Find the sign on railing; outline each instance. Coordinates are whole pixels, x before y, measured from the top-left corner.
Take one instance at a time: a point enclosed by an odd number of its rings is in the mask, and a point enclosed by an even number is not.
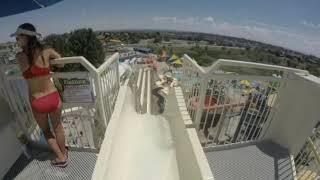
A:
[[[91,86],[89,77],[84,77],[80,78],[58,78],[58,80],[55,84],[61,96],[63,102],[66,103],[92,103],[94,100],[92,89],[92,84]]]

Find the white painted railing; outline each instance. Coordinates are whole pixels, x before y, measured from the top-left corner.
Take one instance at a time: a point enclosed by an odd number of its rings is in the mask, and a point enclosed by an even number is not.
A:
[[[246,141],[256,140],[263,137],[264,133],[272,120],[278,109],[281,92],[286,87],[286,81],[290,79],[292,73],[309,74],[307,71],[278,66],[255,63],[221,59],[205,70],[201,67],[192,59],[188,55],[183,55],[183,72],[181,84],[188,112],[195,126],[198,131],[201,142],[206,147]],[[225,72],[229,69],[232,72]]]
[[[117,53],[107,59],[97,70],[98,77],[94,80],[98,82],[96,83],[97,87],[101,87],[96,89],[97,93],[98,98],[99,96],[99,92],[101,95],[102,106],[101,110],[104,115],[103,114],[103,118],[105,121],[105,125],[107,126],[112,114],[119,90],[120,86],[119,67],[119,54]]]
[[[99,148],[107,125],[112,114],[120,86],[119,81],[118,62],[119,58],[119,54],[115,54],[108,59],[97,69],[83,57],[68,57],[54,60],[50,63],[54,64],[80,64],[86,68],[87,72],[66,72],[60,73],[58,72],[53,74],[53,79],[60,78],[77,78],[86,77],[90,80],[90,85],[93,96],[93,101],[88,103],[70,103],[63,102],[62,116],[63,126],[65,127],[66,135],[66,144],[72,147],[81,148],[86,148],[95,149]],[[1,87],[1,91],[10,105],[11,109],[15,113],[17,122],[22,131],[32,140],[37,141],[41,140],[41,132],[35,122],[30,105],[28,91],[26,83],[17,69],[19,68],[15,65],[1,65],[1,76],[3,84]],[[14,68],[16,73],[10,73]]]
[[[295,166],[297,177],[297,179],[301,180],[308,179],[316,179],[320,178],[320,128],[316,128],[310,137],[308,137],[300,152],[295,156]]]

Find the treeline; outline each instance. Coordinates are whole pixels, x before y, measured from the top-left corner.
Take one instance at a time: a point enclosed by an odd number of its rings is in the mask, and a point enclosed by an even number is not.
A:
[[[160,53],[164,50],[171,54],[175,54],[181,57],[183,54],[187,54],[196,60],[199,65],[204,66],[209,66],[217,60],[220,59],[230,59],[244,61],[255,62],[267,64],[284,66],[289,67],[307,70],[312,74],[316,76],[320,76],[320,65],[311,63],[308,61],[303,61],[302,59],[292,58],[292,59],[285,57],[277,56],[261,49],[257,48],[239,48],[219,47],[207,45],[208,46],[202,46],[197,45],[190,47],[173,47],[175,46],[169,47],[158,47],[155,52]]]
[[[183,48],[183,53],[178,48],[172,47],[167,47],[168,52],[180,54],[186,53],[196,59],[200,65],[207,66],[211,65],[215,60],[220,58],[241,60],[242,61],[249,61],[290,67],[295,68],[304,69],[317,76],[320,76],[320,58],[312,55],[308,55],[284,48],[242,38],[231,37],[212,34],[189,32],[170,32],[160,31],[158,32],[154,31],[148,32],[139,31],[135,32],[99,32],[107,39],[118,39],[125,43],[137,43],[142,39],[153,39],[153,43],[159,43],[163,41],[168,41],[171,39],[177,39],[196,42],[207,41],[210,47],[211,46],[241,47],[243,49],[223,48],[225,47],[212,49],[205,47],[196,46],[188,49]],[[157,48],[156,52],[160,53],[161,49]]]
[[[169,41],[170,39],[170,37],[168,33],[163,32],[151,31],[147,32],[137,31],[122,31],[118,32],[97,32],[98,36],[99,36],[106,42],[110,41],[111,40],[119,40],[123,42],[123,43],[132,44],[138,43],[140,40],[147,39],[154,39],[153,43],[159,43],[163,41]]]
[[[160,36],[161,36],[159,32],[98,32],[98,36],[103,40],[106,42],[110,41],[111,40],[119,40],[123,42],[123,43],[132,44],[138,43],[140,40],[145,39],[153,39],[153,38],[161,40]]]
[[[69,32],[71,33],[57,34],[53,34],[46,37],[44,41],[46,45],[53,48],[63,56],[65,57],[74,56],[83,56],[89,61],[96,67],[99,67],[104,61],[105,56],[101,42],[99,41],[95,32],[91,29],[79,29]],[[62,71],[83,71],[86,69],[79,64],[69,64],[64,67]]]

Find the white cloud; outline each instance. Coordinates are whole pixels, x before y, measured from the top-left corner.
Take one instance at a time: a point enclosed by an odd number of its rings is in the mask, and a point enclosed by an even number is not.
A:
[[[155,22],[168,23],[173,22],[171,23],[176,23],[176,19],[178,18],[175,17],[153,17],[152,21],[153,20]]]
[[[309,22],[305,20],[304,20],[300,22],[302,23],[301,24],[307,27],[318,29],[316,28],[320,28],[320,24],[316,24],[312,22]]]
[[[172,23],[172,17],[159,18],[169,20],[164,24],[158,24],[158,28],[179,30],[183,30],[201,32],[210,33],[240,37],[281,46],[302,52],[316,55],[320,57],[320,35],[316,34],[297,33],[293,32],[288,28],[283,27],[279,26],[266,24],[261,22],[257,23],[249,23],[245,25],[237,24],[232,23],[224,21],[218,21],[210,16],[208,17],[199,18],[197,17],[175,17],[175,23]],[[314,25],[315,27],[318,25]]]
[[[153,17],[152,19],[154,22],[161,23],[171,23],[185,25],[196,25],[200,23],[199,18],[197,17],[185,17],[181,18],[180,16],[180,18],[174,17],[158,16],[157,17]]]
[[[209,22],[214,23],[214,18],[212,16],[208,16],[208,17],[203,18],[203,20]]]

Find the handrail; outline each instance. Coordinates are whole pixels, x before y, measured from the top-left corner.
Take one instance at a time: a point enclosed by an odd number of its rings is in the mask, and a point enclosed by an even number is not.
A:
[[[98,74],[100,75],[106,67],[107,67],[120,57],[119,54],[120,53],[116,53],[114,54],[106,60],[105,61],[104,63],[100,65],[98,69],[96,69]]]
[[[219,59],[215,62],[206,70],[203,69],[195,60],[188,56],[189,55],[184,54],[183,57],[183,59],[194,66],[196,71],[200,73],[207,74],[211,73],[216,70],[220,67],[224,65],[227,66],[233,66],[242,67],[253,68],[270,70],[274,70],[287,72],[296,73],[300,73],[308,75],[311,74],[306,70],[304,70],[286,67],[276,65],[272,65],[259,63],[251,62],[239,61],[227,59]]]
[[[190,92],[186,92],[185,101],[189,101],[190,97],[198,97],[198,106],[193,108],[191,103],[187,108],[190,115],[197,130],[202,131],[206,135],[206,140],[210,139],[209,135],[214,137],[216,143],[224,124],[229,123],[225,115],[229,115],[236,110],[242,118],[241,125],[237,127],[236,131],[231,134],[232,138],[222,143],[233,143],[239,141],[248,141],[260,138],[260,135],[263,129],[258,125],[266,124],[265,127],[268,127],[268,125],[277,111],[275,104],[279,103],[279,94],[282,94],[282,87],[285,86],[287,80],[291,80],[290,75],[295,74],[309,75],[309,71],[279,66],[257,63],[223,59],[219,59],[208,68],[206,69],[198,65],[196,61],[185,54],[183,57],[184,62],[183,71],[185,80],[183,80],[181,84],[187,88],[195,88]],[[283,78],[274,77],[270,75],[261,75],[257,74],[253,75],[241,75],[214,73],[223,66],[232,66],[277,71],[282,73]],[[263,84],[264,90],[259,90],[259,93],[244,96],[236,95],[240,92],[227,91],[222,87],[226,86],[231,87],[236,84],[240,84],[240,80],[248,80],[256,81]],[[227,108],[224,104],[221,108],[217,105],[211,107],[216,107],[212,112],[207,108],[205,107],[205,103],[209,98],[209,104],[215,99],[217,104],[223,104],[230,103],[228,98],[222,98],[226,92],[230,96],[232,101],[237,101],[240,107]],[[255,107],[259,114],[255,115],[251,115],[249,111],[245,107]],[[249,93],[254,90],[243,86],[240,93],[244,93],[245,89]],[[215,134],[209,134],[209,128],[214,128],[212,127],[219,129],[213,133]],[[250,127],[250,123],[257,124],[257,127]],[[244,133],[240,134],[240,128],[244,128]],[[212,82],[217,88],[213,91],[214,87],[210,85]],[[264,103],[270,103],[270,107],[265,105]],[[210,145],[207,140],[205,146]],[[249,122],[246,123],[244,119]],[[241,136],[237,137],[239,133]],[[222,130],[226,132],[228,130]]]
[[[78,56],[74,57],[67,57],[51,60],[50,64],[73,64],[78,63],[82,65],[92,74],[93,74],[94,82],[96,85],[96,87],[98,103],[100,107],[104,107],[103,105],[103,101],[101,91],[102,93],[102,87],[101,83],[99,79],[99,74],[100,76],[98,69],[95,68],[87,59],[82,56]],[[107,118],[105,115],[105,108],[102,108],[100,112],[100,115],[104,123],[106,127],[107,125]]]
[[[308,136],[307,141],[309,144],[311,151],[313,152],[317,162],[320,167],[320,157],[319,153],[316,148],[316,147],[313,142],[311,138],[309,137]]]
[[[60,64],[74,64],[78,63],[82,65],[91,73],[98,73],[97,69],[85,58],[82,56],[75,56],[73,57],[67,57],[51,60],[50,63],[51,64],[55,65]]]
[[[196,66],[195,71],[196,69],[199,73],[204,74],[207,72],[193,59],[186,54],[184,54],[182,58],[189,61],[195,68]]]
[[[309,74],[309,72],[305,70],[303,70],[292,68],[280,66],[274,65],[265,64],[252,62],[239,61],[226,59],[218,59],[214,64],[210,66],[210,68],[205,72],[207,73],[212,72],[212,71],[217,69],[221,66],[223,65],[228,66],[235,66],[240,67],[255,68],[260,69],[275,70],[288,72],[297,73]]]

